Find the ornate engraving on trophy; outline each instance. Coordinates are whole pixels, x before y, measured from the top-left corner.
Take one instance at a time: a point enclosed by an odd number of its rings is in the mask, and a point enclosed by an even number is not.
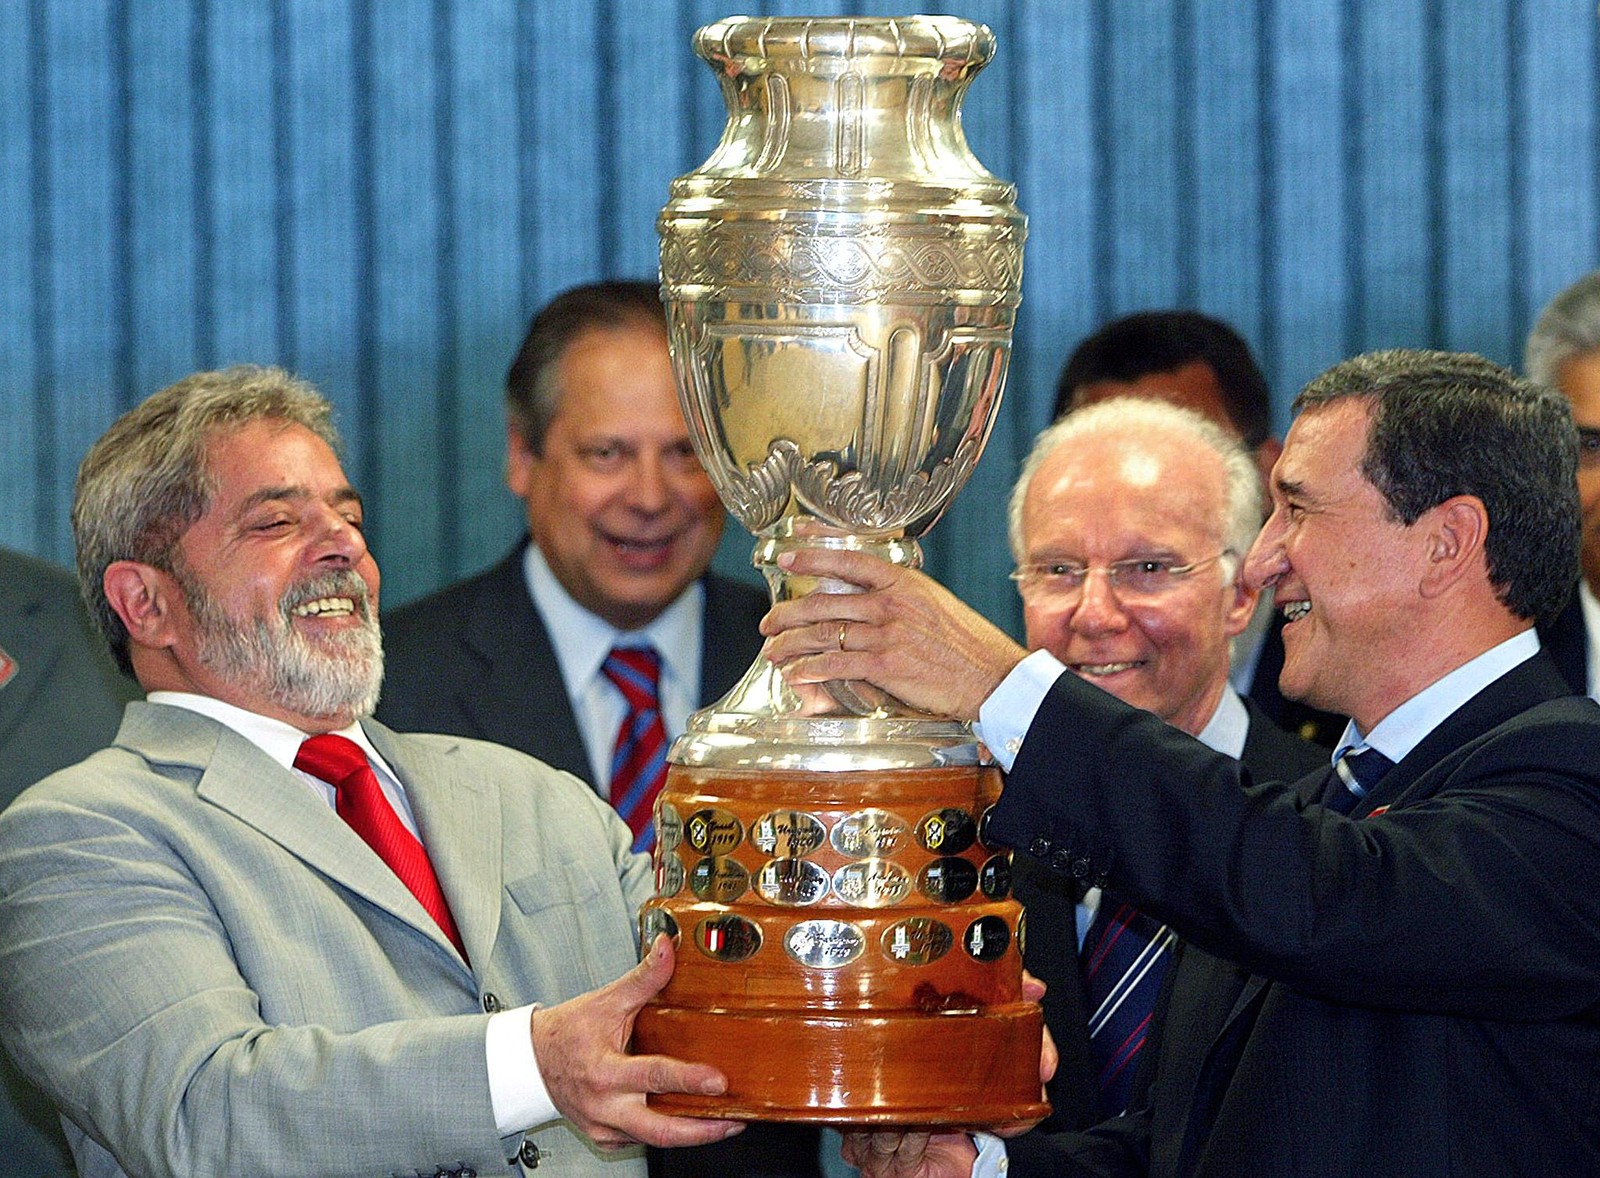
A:
[[[821,900],[828,894],[829,876],[820,866],[808,860],[787,858],[770,860],[756,873],[755,890],[767,901],[776,905],[790,907],[811,905]]]
[[[864,139],[863,116],[863,82],[860,73],[849,71],[840,76],[836,82],[835,101],[838,113],[836,126],[835,169],[839,176],[852,179],[861,175]]]
[[[906,843],[910,825],[905,820],[886,810],[870,808],[857,811],[842,819],[834,828],[830,837],[833,846],[839,853],[852,858],[881,857],[895,855]]]
[[[919,892],[936,903],[949,904],[960,903],[972,895],[978,885],[978,868],[966,859],[952,856],[935,859],[923,865],[918,874],[917,885]]]
[[[705,857],[697,861],[689,874],[690,888],[700,900],[721,904],[733,904],[749,889],[749,872],[738,860],[728,856],[717,855]]]
[[[743,828],[738,818],[728,811],[719,809],[703,809],[693,813],[684,826],[687,842],[695,850],[705,855],[716,855],[727,854],[738,847],[743,838]]]
[[[708,956],[724,962],[741,962],[753,956],[761,947],[762,935],[759,926],[745,917],[729,913],[705,919],[696,926],[695,939],[698,948]]]
[[[963,944],[968,954],[976,960],[985,962],[995,960],[1004,954],[1009,943],[1009,931],[1003,919],[992,914],[973,921],[968,927],[963,938]]]
[[[909,871],[891,859],[869,858],[842,866],[835,871],[832,883],[834,894],[841,900],[852,905],[869,908],[880,908],[899,904],[911,893],[913,884]]]
[[[891,959],[902,964],[914,966],[926,965],[943,957],[954,944],[953,930],[943,922],[925,917],[912,917],[898,922],[886,929],[881,939],[882,951]]]
[[[976,825],[970,814],[963,810],[954,808],[942,808],[926,815],[917,823],[916,840],[920,846],[932,853],[940,855],[957,855],[971,847],[976,840]]]
[[[759,173],[769,173],[779,165],[788,145],[792,106],[787,79],[781,74],[771,74],[766,80],[767,109],[768,113],[760,154],[755,163],[755,170]]]
[[[849,964],[861,956],[865,946],[865,936],[857,926],[848,922],[825,919],[803,921],[791,927],[784,939],[785,948],[791,957],[808,967],[822,969],[835,969]]]
[[[826,831],[822,821],[809,813],[793,810],[775,810],[764,814],[752,825],[749,836],[751,843],[764,854],[776,858],[802,858],[810,855],[826,842]]]

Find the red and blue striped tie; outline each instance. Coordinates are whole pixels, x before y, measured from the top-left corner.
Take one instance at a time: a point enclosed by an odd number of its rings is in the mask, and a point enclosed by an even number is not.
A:
[[[1138,1057],[1146,1042],[1153,1011],[1175,938],[1170,929],[1131,907],[1104,895],[1084,943],[1082,958],[1091,1053],[1097,1066],[1097,1077],[1106,1116],[1117,1116],[1127,1110]]]
[[[611,765],[610,798],[613,806],[634,833],[633,849],[647,852],[654,844],[653,805],[666,777],[667,740],[659,703],[660,657],[652,647],[614,647],[601,667],[604,674],[622,693],[629,707],[617,734]]]

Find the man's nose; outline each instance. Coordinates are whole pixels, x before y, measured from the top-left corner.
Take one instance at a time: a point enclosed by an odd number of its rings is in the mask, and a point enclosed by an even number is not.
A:
[[[1119,630],[1127,625],[1127,617],[1112,581],[1111,571],[1106,568],[1090,567],[1086,571],[1072,619],[1073,628],[1083,633],[1095,633]]]

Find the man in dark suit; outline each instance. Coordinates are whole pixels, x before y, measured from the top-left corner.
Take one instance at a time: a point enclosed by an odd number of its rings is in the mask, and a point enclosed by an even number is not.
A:
[[[1262,1177],[1288,1174],[1529,1175],[1600,1173],[1600,965],[1593,951],[1600,875],[1600,708],[1567,692],[1532,628],[1562,605],[1577,569],[1576,438],[1565,399],[1475,356],[1393,350],[1345,361],[1308,384],[1272,479],[1273,511],[1245,562],[1248,586],[1275,589],[1286,618],[1284,692],[1350,717],[1335,771],[1290,785],[1255,781],[1245,768],[1062,670],[1046,651],[1027,654],[925,577],[853,555],[808,553],[789,561],[793,574],[841,577],[864,591],[783,602],[768,615],[769,654],[792,681],[867,680],[917,706],[980,719],[985,740],[1010,771],[990,822],[994,836],[1070,878],[1107,887],[1169,925],[1202,954],[1234,964],[1229,976],[1180,963],[1146,1109],[1083,1134],[1062,1134],[1055,1173]],[[969,1173],[974,1144],[960,1136],[853,1139],[850,1149],[876,1175]],[[849,650],[833,640],[848,622]]]
[[[11,550],[0,549],[0,810],[35,781],[104,747],[114,737],[124,703],[139,696],[135,683],[118,672],[95,637],[70,572]],[[6,1142],[8,1163],[22,1174],[70,1174],[73,1166],[51,1104],[16,1072],[8,1059],[0,1054],[0,1141]]]
[[[1233,433],[1252,454],[1264,485],[1283,444],[1272,432],[1270,388],[1246,341],[1228,323],[1192,310],[1150,310],[1113,320],[1080,342],[1066,362],[1058,378],[1054,417],[1111,397],[1136,396],[1162,400],[1194,410]],[[1331,749],[1342,730],[1345,719],[1285,698],[1277,686],[1283,663],[1282,622],[1267,596],[1251,625],[1234,640],[1233,683],[1278,726]]]
[[[385,622],[386,679],[377,717],[397,729],[473,736],[517,748],[585,780],[610,798],[619,728],[630,722],[628,699],[606,674],[608,651],[650,648],[659,658],[659,712],[668,738],[682,732],[690,711],[718,699],[752,663],[760,649],[759,620],[768,602],[762,591],[707,572],[725,521],[722,506],[696,455],[678,402],[659,291],[652,283],[612,281],[577,287],[556,297],[534,317],[507,379],[507,482],[526,507],[529,535],[493,568],[389,614]],[[652,1172],[661,1175],[723,1171],[761,1175],[816,1175],[819,1134],[809,1127],[756,1127],[732,1141],[679,1154],[651,1151]],[[638,850],[650,845],[649,806],[634,813]]]
[[[1600,637],[1600,501],[1600,271],[1592,271],[1556,295],[1542,311],[1526,343],[1524,368],[1529,378],[1559,390],[1570,403],[1579,435],[1577,479],[1581,515],[1582,573],[1575,590],[1561,614],[1540,626],[1540,638],[1560,671],[1575,691],[1600,698],[1600,659],[1595,656]]]
[[[1276,727],[1229,683],[1229,642],[1251,618],[1258,595],[1238,575],[1262,519],[1260,481],[1249,455],[1226,430],[1196,412],[1158,400],[1122,396],[1083,408],[1057,422],[1038,437],[1012,494],[1009,519],[1028,648],[1047,650],[1074,673],[1244,763],[1258,776],[1294,779],[1327,762],[1327,752]],[[1037,1131],[1011,1144],[1012,1173],[1023,1175],[1040,1136],[1059,1129],[1079,1129],[1124,1112],[1128,1095],[1143,1086],[1143,1043],[1157,1038],[1162,1021],[1160,985],[1175,948],[1142,919],[1110,924],[1118,901],[1021,855],[1014,862],[1014,892],[1029,914],[1025,966],[1048,986],[1042,1003],[1061,1061],[1047,1088],[1053,1112]],[[1126,987],[1085,978],[1107,929],[1120,929],[1127,945],[1138,937],[1149,943]],[[1132,1035],[1109,1038],[1120,1027],[1133,1027]]]

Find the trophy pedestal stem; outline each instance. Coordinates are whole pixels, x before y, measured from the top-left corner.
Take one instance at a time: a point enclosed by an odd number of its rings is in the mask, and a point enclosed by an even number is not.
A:
[[[678,939],[677,967],[670,983],[636,1018],[632,1050],[713,1064],[728,1074],[729,1090],[721,1097],[651,1096],[652,1106],[693,1115],[861,1126],[982,1127],[1043,1116],[1038,1072],[1042,1013],[1021,995],[1022,910],[1010,896],[1010,854],[982,843],[983,816],[1000,792],[999,771],[988,765],[847,772],[728,770],[672,765],[658,806],[657,895],[640,912],[642,940],[664,930]]]

